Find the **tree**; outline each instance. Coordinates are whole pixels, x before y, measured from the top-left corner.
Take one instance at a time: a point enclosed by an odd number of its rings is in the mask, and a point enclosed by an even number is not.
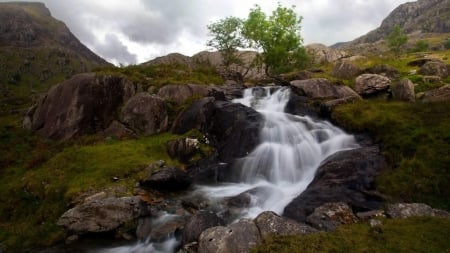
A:
[[[306,51],[302,45],[303,41],[300,34],[302,17],[297,15],[294,11],[295,6],[288,8],[284,7],[279,3],[277,9],[273,11],[271,16],[267,17],[258,4],[252,9],[251,9],[247,19],[243,24],[243,29],[242,33],[249,42],[249,46],[261,52],[261,62],[265,64],[265,71],[268,76],[274,77],[273,74],[277,74],[291,70],[296,67],[304,67],[307,62],[307,55]]]
[[[450,38],[448,38],[444,43],[444,47],[447,49],[450,49]]]
[[[429,45],[427,41],[423,40],[418,40],[420,41],[417,41],[415,46],[412,51],[415,52],[424,52],[428,50],[429,49]]]
[[[245,39],[241,34],[243,22],[244,21],[240,19],[235,17],[228,17],[218,21],[207,26],[208,30],[213,38],[207,42],[207,45],[213,47],[219,51],[223,59],[223,65],[228,69],[231,64],[240,62],[239,58],[236,54],[238,48],[242,48],[246,47]]]
[[[395,55],[399,55],[401,51],[401,47],[405,44],[407,43],[408,39],[407,35],[405,35],[399,25],[395,25],[391,32],[390,33],[387,38],[387,42],[388,46],[395,54]]]

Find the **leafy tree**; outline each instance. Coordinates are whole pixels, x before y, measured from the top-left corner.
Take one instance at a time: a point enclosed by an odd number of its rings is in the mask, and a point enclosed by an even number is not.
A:
[[[240,63],[240,60],[236,53],[238,48],[242,48],[246,47],[245,38],[241,35],[243,20],[235,17],[227,17],[209,25],[207,27],[210,33],[213,38],[207,42],[207,45],[213,47],[219,51],[223,59],[223,65],[227,68],[234,63]]]
[[[421,40],[417,41],[415,46],[413,50],[415,52],[423,52],[428,50],[429,46],[428,42],[424,40]]]
[[[300,33],[302,17],[297,15],[293,9],[295,6],[288,8],[284,7],[279,3],[277,9],[273,11],[271,16],[268,17],[261,9],[259,5],[250,10],[247,20],[244,21],[242,33],[249,42],[249,46],[261,52],[261,62],[265,64],[265,71],[268,76],[274,76],[271,74],[277,74],[288,71],[296,67],[304,67],[307,62],[307,55],[306,51],[302,45],[303,40]]]
[[[387,42],[388,46],[395,54],[395,55],[399,55],[401,51],[401,47],[405,44],[407,43],[408,39],[407,35],[405,35],[399,25],[395,25],[391,32],[390,33],[387,38]]]
[[[444,43],[444,47],[447,49],[450,49],[450,38],[448,38]]]

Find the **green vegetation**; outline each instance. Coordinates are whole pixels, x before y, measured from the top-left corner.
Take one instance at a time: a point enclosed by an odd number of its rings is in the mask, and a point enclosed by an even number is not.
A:
[[[449,38],[445,41],[444,42],[444,46],[446,49],[450,49],[450,38]]]
[[[337,107],[332,116],[336,122],[347,130],[359,132],[369,132],[381,146],[382,150],[388,161],[390,167],[377,178],[377,189],[383,193],[394,198],[409,202],[423,202],[439,208],[450,210],[450,190],[448,186],[450,182],[450,155],[450,115],[447,110],[450,106],[450,102],[434,103],[418,103],[414,104],[399,102],[371,101],[362,101]]]
[[[391,32],[386,39],[389,48],[397,55],[399,55],[401,51],[402,46],[406,44],[408,40],[408,39],[407,35],[405,35],[399,25],[394,26],[394,27]]]
[[[351,252],[358,253],[391,253],[428,252],[432,253],[449,252],[450,246],[448,239],[450,236],[450,219],[425,217],[427,218],[412,218],[404,220],[396,220],[384,219],[381,227],[372,228],[367,224],[344,225],[334,232],[325,233],[323,232],[309,235],[287,236],[283,237],[279,236],[268,237],[263,244],[252,250],[253,253],[275,252],[284,253],[318,253],[322,252],[345,253]]]
[[[416,42],[415,47],[411,50],[414,52],[423,52],[427,51],[429,47],[429,43],[427,41],[423,40],[420,40]]]

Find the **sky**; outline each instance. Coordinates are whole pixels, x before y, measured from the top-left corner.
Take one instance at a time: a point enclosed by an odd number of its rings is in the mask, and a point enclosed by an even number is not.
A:
[[[379,26],[384,18],[395,8],[409,0],[253,0],[229,0],[223,1],[199,0],[48,0],[39,0],[47,6],[54,17],[64,22],[80,41],[94,52],[110,62],[117,64],[138,64],[169,53],[177,52],[190,56],[203,50],[213,50],[205,45],[209,38],[207,25],[226,17],[231,16],[246,18],[250,9],[256,4],[260,5],[263,11],[269,14],[276,8],[278,1],[284,6],[294,6],[297,14],[303,17],[301,34],[304,40],[304,44],[319,43],[330,45],[338,42],[349,41],[363,35]]]

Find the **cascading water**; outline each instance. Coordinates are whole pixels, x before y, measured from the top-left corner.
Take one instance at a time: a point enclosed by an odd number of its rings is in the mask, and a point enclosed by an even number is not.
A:
[[[210,201],[209,208],[217,210],[226,210],[227,208],[214,206],[223,204],[224,200],[244,194],[249,198],[249,204],[232,214],[231,221],[243,218],[253,218],[264,211],[273,211],[281,215],[285,206],[303,191],[313,179],[316,171],[322,161],[332,154],[339,151],[358,147],[354,137],[345,133],[338,128],[325,121],[317,121],[307,117],[297,116],[285,113],[284,109],[290,97],[290,88],[280,88],[272,93],[274,88],[257,88],[245,90],[243,98],[233,101],[252,107],[264,116],[264,125],[260,133],[260,144],[247,156],[236,161],[233,165],[234,181],[210,186],[197,186],[192,195],[199,196]],[[180,243],[173,236],[163,243],[141,242],[135,245],[103,250],[101,252],[107,253],[142,252],[173,252]]]
[[[250,196],[250,204],[236,216],[237,219],[244,217],[253,218],[263,211],[272,211],[281,214],[285,206],[303,191],[313,179],[316,171],[322,161],[335,152],[358,147],[354,137],[345,133],[338,128],[325,121],[316,121],[308,117],[297,116],[285,113],[284,109],[290,97],[290,89],[285,87],[279,89],[272,93],[272,88],[245,89],[243,98],[234,100],[234,102],[239,103],[252,107],[263,115],[265,122],[260,134],[260,144],[247,156],[237,161],[232,167],[236,175],[234,183],[228,183],[216,186],[202,186],[197,189],[208,197],[217,200],[238,195],[244,193]]]

